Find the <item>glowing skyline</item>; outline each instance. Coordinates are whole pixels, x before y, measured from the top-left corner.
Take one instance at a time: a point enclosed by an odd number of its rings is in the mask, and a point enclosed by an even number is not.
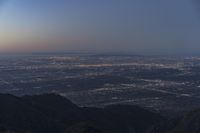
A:
[[[120,52],[147,53],[161,53],[172,54],[176,53],[180,54],[197,53],[200,49],[200,15],[198,11],[198,6],[195,2],[195,0],[169,0],[165,1],[161,0],[144,1],[140,0],[127,0],[123,1],[119,0],[39,0],[0,0],[0,52],[40,52],[79,51]]]

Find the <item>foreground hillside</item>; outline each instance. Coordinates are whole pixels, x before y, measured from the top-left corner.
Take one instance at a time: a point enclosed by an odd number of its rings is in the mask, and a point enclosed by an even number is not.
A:
[[[0,94],[0,108],[1,106],[0,115],[0,132],[5,132],[28,133],[26,132],[35,133],[144,133],[148,130],[153,128],[156,124],[162,121],[162,117],[156,114],[136,106],[116,105],[106,107],[102,109],[100,108],[81,108],[77,106],[68,100],[60,96],[52,94],[48,94],[35,96],[30,96],[18,97],[10,95]]]
[[[32,96],[17,97],[12,95],[0,94],[0,133],[200,133],[200,110],[196,110],[188,113],[183,116],[171,119],[166,119],[157,114],[141,108],[137,106],[120,105],[116,105],[108,106],[104,108],[99,108],[79,107],[74,104],[66,98],[53,94],[48,94]]]
[[[152,133],[200,133],[200,110],[195,110],[193,111],[192,111],[180,117],[175,118],[171,120],[166,121],[156,126],[151,132]]]

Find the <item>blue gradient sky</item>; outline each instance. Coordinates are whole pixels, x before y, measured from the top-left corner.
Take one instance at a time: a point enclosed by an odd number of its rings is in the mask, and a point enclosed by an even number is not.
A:
[[[81,51],[114,52],[128,52],[144,54],[192,54],[200,52],[200,13],[198,10],[199,6],[195,0],[114,0],[0,0],[0,52],[48,52]]]

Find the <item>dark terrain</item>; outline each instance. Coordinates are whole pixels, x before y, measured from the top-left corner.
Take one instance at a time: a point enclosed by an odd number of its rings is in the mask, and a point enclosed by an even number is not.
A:
[[[200,133],[200,110],[196,110],[189,113],[183,116],[171,119],[164,118],[160,115],[141,108],[137,106],[123,105],[113,105],[102,108],[86,107],[79,107],[74,104],[66,98],[53,94],[45,94],[41,95],[29,96],[18,97],[8,94],[0,94],[0,132],[3,133],[70,133]]]
[[[1,109],[0,112],[0,119],[1,131],[12,131],[18,133],[25,133],[29,132],[34,133],[80,133],[91,132],[95,133],[102,132],[114,133],[131,132],[135,132],[142,133],[151,128],[157,123],[163,120],[163,118],[157,114],[148,111],[136,106],[116,105],[110,106],[103,108],[81,108],[77,106],[68,100],[60,96],[52,94],[47,94],[35,96],[30,96],[18,97],[10,95],[2,94],[0,97],[0,105]]]

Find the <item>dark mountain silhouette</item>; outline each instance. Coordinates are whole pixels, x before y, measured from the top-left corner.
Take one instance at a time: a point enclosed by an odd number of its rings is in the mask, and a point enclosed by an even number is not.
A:
[[[186,114],[181,117],[179,117],[166,121],[158,126],[150,132],[153,133],[200,133],[200,110],[195,110],[193,111],[192,111]]]
[[[12,130],[10,131],[25,132],[32,130],[30,131],[36,132],[40,131],[41,132],[47,131],[49,130],[50,132],[56,130],[54,131],[58,130],[57,127],[57,123],[51,118],[46,115],[47,114],[40,110],[39,110],[33,106],[33,105],[22,98],[17,97],[10,95],[5,95],[1,94],[0,97],[0,108],[1,106],[0,113],[0,124],[2,128]]]
[[[148,130],[152,128],[158,123],[159,123],[164,119],[159,115],[136,106],[118,105],[109,106],[104,108],[91,108],[87,107],[83,108],[77,106],[67,99],[57,95],[53,94],[46,94],[34,96],[30,96],[18,97],[10,95],[4,94],[0,94],[0,133],[8,132],[21,133],[78,133],[144,133]]]
[[[178,122],[176,126],[173,130],[173,133],[200,133],[200,110],[194,110],[196,111],[191,111],[191,112],[187,114],[183,117]]]
[[[104,128],[104,129],[94,125],[95,124],[90,123],[86,123],[80,122],[82,123],[78,123],[70,127],[65,130],[65,133],[114,133],[113,131],[109,130]]]
[[[45,94],[41,95],[29,96],[17,97],[12,95],[6,94],[0,94],[0,133],[200,133],[200,110],[192,111],[182,116],[179,116],[176,118],[166,120],[158,114],[149,111],[145,109],[141,108],[137,106],[121,105],[116,105],[108,106],[104,108],[86,107],[79,107],[77,106],[67,99],[58,95],[52,94]]]

